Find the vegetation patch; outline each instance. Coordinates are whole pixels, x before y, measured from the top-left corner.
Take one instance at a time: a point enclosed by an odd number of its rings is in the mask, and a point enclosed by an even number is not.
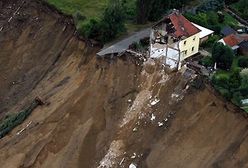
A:
[[[240,56],[238,60],[237,61],[238,66],[242,68],[248,68],[248,57],[246,56]]]
[[[231,6],[241,17],[247,20],[248,18],[248,1],[246,0],[240,0],[236,3],[235,3],[232,5]]]
[[[222,28],[226,26],[230,26],[234,28],[236,28],[238,24],[238,21],[230,15],[228,13],[224,12],[218,14],[216,11],[209,11],[205,12],[200,12],[196,14],[188,13],[185,14],[185,17],[191,21],[202,26],[210,29],[215,31],[215,34],[219,35]]]
[[[243,109],[248,113],[248,107],[244,107]]]
[[[64,13],[69,15],[73,15],[77,13],[80,13],[87,18],[96,17],[100,17],[107,5],[107,1],[109,0],[70,0],[47,0],[48,3],[54,6],[58,9]]]
[[[168,10],[176,8],[180,8],[186,4],[196,0],[187,1],[185,0],[148,0],[150,1],[144,0],[92,0],[88,1],[84,0],[45,0],[50,4],[54,6],[62,12],[66,14],[74,17],[75,23],[79,34],[86,38],[94,39],[103,43],[113,40],[117,36],[121,34],[126,31],[126,24],[128,29],[135,30],[139,29],[141,23],[143,25],[149,21],[154,22],[161,18]]]
[[[43,104],[39,99],[35,99],[31,104],[29,107],[22,111],[18,113],[8,115],[3,119],[0,122],[0,139],[4,137],[6,135],[17,126],[21,124],[32,112],[36,107]]]
[[[233,51],[229,47],[224,45],[221,43],[216,43],[213,45],[212,52],[212,56],[204,57],[200,62],[200,63],[208,68],[209,68],[213,69],[215,64],[217,69],[211,76],[211,81],[216,90],[224,97],[228,100],[232,101],[235,104],[241,107],[243,106],[242,101],[242,100],[247,99],[248,99],[248,69],[246,68],[247,58],[243,56],[238,56],[234,55]]]

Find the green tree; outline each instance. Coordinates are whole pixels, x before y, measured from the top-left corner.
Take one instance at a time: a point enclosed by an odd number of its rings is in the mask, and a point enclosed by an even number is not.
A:
[[[240,0],[238,4],[237,3],[237,7],[239,11],[241,14],[241,16],[245,18],[246,20],[248,17],[248,1],[246,0]]]
[[[206,1],[199,6],[197,10],[203,12],[210,11],[214,10],[215,11],[223,9],[224,5],[225,5],[225,1],[223,0],[208,0]]]
[[[248,68],[244,69],[240,72],[241,80],[241,88],[247,88],[248,90],[248,69],[246,69]]]
[[[230,89],[236,89],[240,87],[241,83],[241,79],[239,70],[235,70],[230,76],[228,83]]]
[[[231,67],[233,61],[234,55],[234,54],[231,48],[227,46],[226,46],[222,43],[221,43],[218,42],[214,44],[212,50],[212,57],[214,61],[215,62],[217,63],[217,67],[222,69],[225,70],[229,70]]]
[[[125,11],[122,5],[122,1],[120,0],[110,0],[107,8],[105,9],[101,23],[100,22],[101,40],[102,42],[106,42],[114,38],[119,33],[124,31],[125,29],[125,24],[124,26],[125,18]]]
[[[137,23],[142,24],[146,22],[147,21],[151,11],[152,11],[152,4],[156,1],[154,0],[137,0],[136,8],[138,9],[136,9],[137,13]]]
[[[248,68],[248,58],[246,57],[241,57],[238,61],[238,65],[243,68]]]
[[[239,1],[240,0],[225,0],[225,3],[228,4],[228,5]]]
[[[83,22],[79,22],[77,25],[77,30],[78,30],[80,34],[89,39],[98,39],[100,35],[100,27],[99,20],[94,18],[92,18],[88,20]]]
[[[136,12],[137,10],[137,23],[143,24],[149,20],[150,21],[155,21],[162,17],[169,9],[180,9],[187,3],[191,1],[183,0],[137,0],[136,7],[137,7]]]

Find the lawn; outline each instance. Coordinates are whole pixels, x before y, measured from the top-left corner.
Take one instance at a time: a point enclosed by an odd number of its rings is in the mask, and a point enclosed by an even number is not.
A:
[[[248,105],[247,107],[243,107],[243,108],[247,113],[248,111]]]

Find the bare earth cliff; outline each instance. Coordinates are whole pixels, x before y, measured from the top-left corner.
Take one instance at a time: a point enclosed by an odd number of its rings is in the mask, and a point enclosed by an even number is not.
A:
[[[18,112],[30,104],[36,96],[42,98],[46,105],[37,107],[25,121],[0,140],[0,167],[6,168],[29,167],[60,168],[94,168],[127,167],[131,164],[144,168],[172,168],[181,167],[185,168],[214,167],[232,168],[237,167],[248,167],[248,122],[240,110],[228,103],[217,95],[209,85],[198,87],[191,83],[195,75],[188,71],[176,72],[170,72],[152,60],[143,63],[127,55],[117,59],[98,59],[95,54],[100,48],[90,46],[77,38],[71,19],[64,16],[39,1],[33,0],[22,1],[8,0],[0,0],[0,51],[0,118],[4,118],[5,114]]]

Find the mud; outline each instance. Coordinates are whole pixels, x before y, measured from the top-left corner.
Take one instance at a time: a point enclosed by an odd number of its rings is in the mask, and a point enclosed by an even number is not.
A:
[[[145,168],[206,167],[248,167],[247,134],[247,120],[237,108],[220,97],[214,91],[209,84],[199,88],[191,87],[191,82],[195,75],[187,72],[171,72],[153,60],[149,60],[142,64],[130,56],[126,55],[120,58],[112,59],[97,58],[95,54],[100,48],[88,46],[75,35],[75,30],[70,18],[63,16],[39,1],[27,1],[22,5],[22,1],[6,1],[0,0],[0,26],[5,25],[0,34],[0,59],[1,65],[0,72],[1,76],[0,85],[0,106],[1,116],[11,112],[16,112],[29,103],[38,95],[47,102],[46,106],[39,107],[29,116],[27,120],[0,141],[0,167],[46,167],[85,168],[110,167],[127,168],[131,163],[139,167]],[[19,6],[22,6],[10,22],[6,23]],[[24,16],[21,22],[19,16]],[[21,134],[16,134],[24,128]]]

